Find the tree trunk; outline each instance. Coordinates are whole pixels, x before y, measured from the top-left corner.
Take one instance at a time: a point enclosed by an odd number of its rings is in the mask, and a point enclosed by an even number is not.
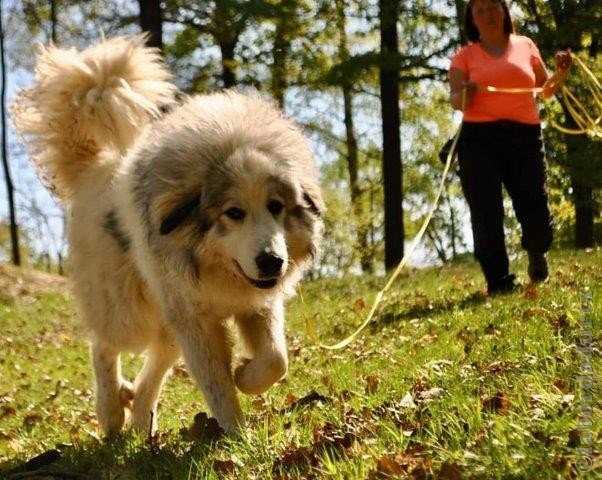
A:
[[[380,69],[380,91],[382,115],[383,149],[383,165],[385,228],[385,268],[389,270],[397,265],[403,256],[404,244],[403,212],[402,203],[402,171],[400,137],[399,89],[399,57],[397,27],[398,9],[398,0],[379,0],[381,48]]]
[[[272,82],[272,95],[277,102],[280,109],[284,109],[285,74],[286,64],[286,55],[287,47],[282,26],[283,20],[279,19],[276,29],[273,50]]]
[[[56,0],[50,0],[50,7],[51,29],[51,39],[53,44],[56,45],[58,44],[57,39],[57,19],[56,4]]]
[[[427,228],[425,232],[426,237],[430,240],[432,245],[439,260],[444,264],[448,261],[446,254],[445,247],[443,241],[437,235],[435,231],[434,233],[431,229]]]
[[[569,158],[569,173],[573,190],[573,200],[575,211],[575,247],[580,248],[592,247],[594,243],[594,217],[595,209],[592,183],[587,173],[580,166],[585,150],[582,146],[583,142],[592,141],[583,135],[566,137],[567,154]],[[569,1],[551,0],[549,4],[557,27],[556,38],[562,39],[562,48],[568,47],[575,51],[580,51],[582,31],[574,26],[578,15],[582,10],[574,0]],[[561,103],[568,128],[576,129],[578,127],[563,102]]]
[[[272,81],[272,93],[280,108],[284,110],[284,96],[286,88],[286,64],[290,49],[290,39],[291,31],[296,13],[295,9],[296,5],[294,0],[283,0],[279,5],[277,12],[276,25],[273,49],[273,64],[271,69]]]
[[[147,41],[147,46],[159,48],[161,51],[163,47],[162,38],[162,19],[161,4],[160,0],[139,0],[140,12],[139,16],[140,26],[143,32],[148,32],[150,35]]]
[[[8,203],[10,222],[10,229],[12,253],[12,263],[19,266],[21,262],[19,249],[18,232],[14,199],[14,188],[11,177],[7,153],[7,139],[5,101],[6,93],[6,77],[5,62],[4,39],[4,32],[2,18],[2,2],[0,1],[0,66],[1,70],[0,103],[0,110],[2,133],[2,150],[1,152],[7,191]]]
[[[573,201],[575,209],[575,247],[580,248],[589,248],[594,246],[594,217],[595,211],[594,206],[593,189],[584,179],[571,175],[571,181],[573,192]]]
[[[595,208],[592,184],[587,174],[580,166],[579,160],[583,157],[585,149],[580,147],[580,143],[591,141],[587,137],[581,136],[569,136],[566,141],[567,153],[570,160],[569,173],[572,189],[572,199],[575,211],[575,248],[588,248],[594,246],[594,224]],[[563,102],[562,106],[568,128],[577,129],[578,127]]]
[[[222,80],[224,88],[231,88],[236,86],[236,77],[234,69],[234,50],[237,42],[223,41],[219,41],[219,43],[222,59]]]
[[[360,265],[363,272],[370,274],[373,270],[372,256],[368,246],[368,223],[365,218],[362,200],[363,194],[359,181],[358,149],[354,126],[353,103],[352,85],[349,79],[344,77],[341,84],[344,102],[344,121],[346,133],[347,161],[352,209],[355,218],[357,237],[357,248],[360,258]],[[336,0],[337,18],[337,28],[339,36],[339,55],[341,62],[349,61],[349,54],[347,45],[345,7],[345,0]]]
[[[467,45],[467,40],[466,33],[464,29],[464,18],[465,2],[461,0],[455,0],[456,17],[459,33],[460,45]]]

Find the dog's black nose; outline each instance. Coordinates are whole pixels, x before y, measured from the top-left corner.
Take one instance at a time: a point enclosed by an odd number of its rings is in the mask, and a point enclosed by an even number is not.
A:
[[[276,255],[267,252],[263,252],[256,257],[255,261],[261,275],[266,276],[274,276],[280,273],[281,268],[283,264],[283,259]]]

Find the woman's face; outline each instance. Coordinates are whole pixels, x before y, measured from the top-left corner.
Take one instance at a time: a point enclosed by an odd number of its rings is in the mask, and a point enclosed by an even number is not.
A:
[[[472,10],[473,22],[481,36],[489,34],[498,34],[503,32],[504,16],[504,11],[500,2],[495,0],[476,0],[471,7]]]

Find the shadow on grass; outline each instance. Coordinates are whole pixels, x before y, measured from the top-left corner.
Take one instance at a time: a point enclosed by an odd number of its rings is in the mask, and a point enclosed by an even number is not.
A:
[[[384,307],[382,312],[376,316],[376,320],[371,327],[372,331],[377,331],[380,327],[407,320],[446,313],[456,309],[462,309],[475,306],[486,302],[488,298],[480,290],[469,294],[462,298],[444,297],[431,298],[420,294],[413,298],[389,303]]]
[[[0,479],[17,480],[33,478],[104,479],[126,478],[155,479],[180,478],[196,478],[197,472],[221,466],[214,464],[214,454],[221,449],[219,440],[209,442],[193,441],[184,441],[172,435],[166,440],[160,438],[151,443],[133,435],[124,433],[103,441],[92,440],[73,446],[64,446],[58,450],[54,449],[43,453],[25,462],[13,464],[0,471]]]

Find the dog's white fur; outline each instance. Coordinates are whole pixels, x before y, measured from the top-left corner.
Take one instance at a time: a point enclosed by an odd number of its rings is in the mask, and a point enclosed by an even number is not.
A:
[[[234,432],[245,422],[234,387],[251,394],[263,392],[287,373],[283,304],[318,248],[324,208],[310,150],[299,129],[266,101],[234,92],[192,97],[160,119],[160,107],[173,101],[175,89],[157,51],[145,47],[143,36],[108,39],[83,51],[42,48],[37,61],[35,86],[22,92],[12,108],[16,126],[26,136],[41,175],[62,200],[68,214],[74,288],[83,322],[91,333],[91,350],[96,383],[98,421],[106,433],[116,432],[128,423],[143,431],[156,427],[157,398],[170,368],[182,353],[190,372],[202,390],[212,414],[226,431]],[[132,385],[121,376],[119,357],[122,351],[146,351],[146,363]],[[227,320],[232,318],[246,347],[247,357],[234,366]],[[276,257],[282,266],[262,267],[259,258],[263,252],[272,263]]]

